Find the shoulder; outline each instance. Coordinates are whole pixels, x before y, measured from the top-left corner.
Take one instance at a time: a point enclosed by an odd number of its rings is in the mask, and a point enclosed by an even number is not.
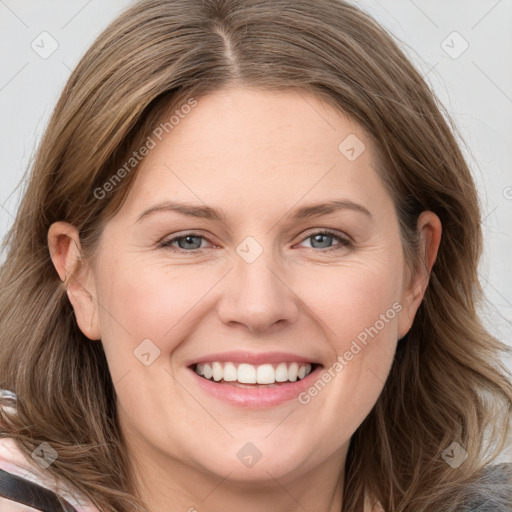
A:
[[[13,438],[7,437],[0,437],[0,480],[3,472],[9,473],[6,477],[10,475],[21,479],[26,482],[43,488],[43,494],[47,493],[54,494],[54,498],[57,496],[65,500],[78,512],[99,512],[99,510],[86,499],[81,493],[68,483],[56,478],[53,474],[46,470],[36,462],[36,459],[32,460],[20,449]],[[1,512],[22,512],[27,511],[32,512],[37,509],[22,505],[6,499],[6,506],[0,501],[0,508]],[[5,498],[0,495],[0,500]],[[46,498],[52,498],[47,495]]]
[[[0,510],[3,512],[41,512],[40,510],[27,506],[0,496]]]
[[[33,460],[30,460],[22,450],[18,446],[15,440],[10,437],[0,437],[0,469],[6,472],[37,484],[52,490],[55,488],[56,481],[52,474],[46,471]]]
[[[510,512],[512,509],[512,463],[502,463],[487,466],[476,481],[471,484],[471,488],[466,494],[466,498],[464,501],[464,506],[460,508],[460,512]]]

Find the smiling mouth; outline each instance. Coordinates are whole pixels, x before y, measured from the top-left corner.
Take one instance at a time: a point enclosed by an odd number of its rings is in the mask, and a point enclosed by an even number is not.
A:
[[[304,379],[320,365],[315,363],[292,362],[270,363],[255,365],[245,363],[223,362],[213,361],[213,362],[193,364],[190,367],[196,374],[205,379],[215,383],[235,386],[240,387],[274,387],[299,381]]]

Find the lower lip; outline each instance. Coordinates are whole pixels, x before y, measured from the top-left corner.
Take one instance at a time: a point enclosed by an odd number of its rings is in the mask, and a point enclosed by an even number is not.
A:
[[[299,394],[303,392],[310,387],[317,378],[323,367],[318,365],[308,376],[299,381],[280,384],[275,387],[258,386],[250,387],[240,387],[230,384],[224,384],[206,379],[200,376],[191,368],[187,368],[199,386],[206,392],[216,398],[234,405],[253,408],[274,406],[279,405],[293,399],[298,399]]]

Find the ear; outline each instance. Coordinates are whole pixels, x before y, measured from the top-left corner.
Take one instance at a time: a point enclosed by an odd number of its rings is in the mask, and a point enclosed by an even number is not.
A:
[[[413,273],[406,265],[406,277],[402,294],[401,302],[403,309],[399,318],[399,339],[406,335],[410,329],[417,311],[422,301],[428,285],[431,271],[436,260],[441,239],[442,229],[441,222],[437,215],[429,211],[423,211],[418,219],[417,226],[417,231],[420,237],[419,254],[420,259],[419,264]]]
[[[85,336],[92,340],[99,340],[101,336],[98,321],[96,293],[93,276],[85,261],[82,257],[79,232],[73,225],[65,222],[56,222],[51,225],[48,232],[48,243],[50,256],[60,278],[65,284],[68,297],[73,307],[78,325]]]

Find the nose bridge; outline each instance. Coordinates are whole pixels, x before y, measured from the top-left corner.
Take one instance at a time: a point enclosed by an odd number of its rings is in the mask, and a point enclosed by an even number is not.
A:
[[[225,323],[234,322],[244,324],[251,330],[265,330],[277,323],[284,323],[281,321],[295,322],[298,312],[298,307],[295,294],[287,287],[277,269],[280,267],[279,262],[275,259],[272,247],[265,247],[254,237],[248,236],[236,248],[236,254],[233,270],[230,274],[229,296],[224,298],[223,306],[221,310],[221,318]]]

